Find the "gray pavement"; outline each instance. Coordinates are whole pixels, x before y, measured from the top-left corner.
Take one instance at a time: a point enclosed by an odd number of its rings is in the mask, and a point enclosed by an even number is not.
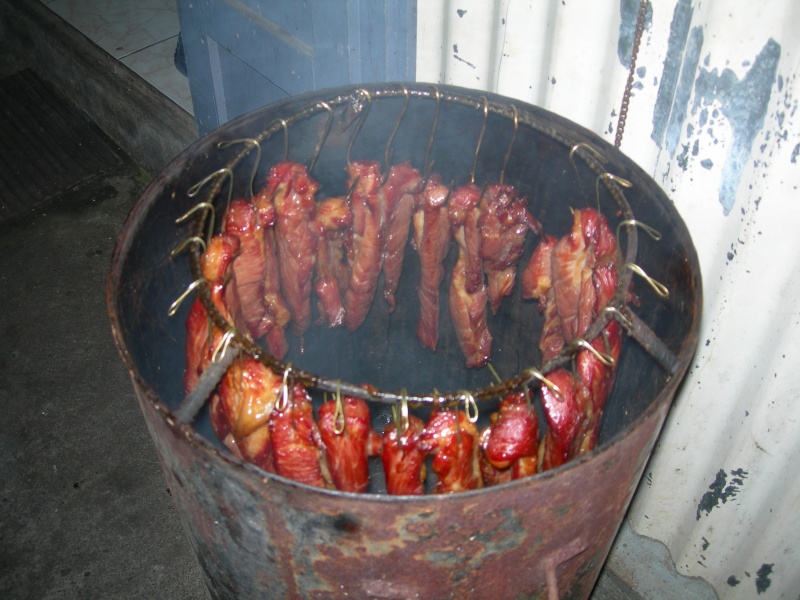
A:
[[[105,300],[105,284],[112,249],[125,217],[149,177],[129,161],[111,172],[95,178],[25,214],[0,224],[0,412],[0,598],[207,598],[201,573],[182,529],[124,367],[113,344]]]

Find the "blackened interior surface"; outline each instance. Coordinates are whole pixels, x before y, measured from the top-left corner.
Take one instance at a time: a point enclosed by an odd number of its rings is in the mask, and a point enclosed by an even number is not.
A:
[[[700,283],[697,261],[689,235],[673,206],[647,175],[602,139],[574,124],[532,106],[516,103],[519,110],[546,130],[553,129],[566,143],[521,123],[503,177],[528,199],[530,211],[548,233],[561,237],[572,225],[571,208],[600,207],[613,227],[617,226],[619,208],[604,186],[595,194],[596,174],[579,158],[569,161],[571,144],[588,141],[607,158],[606,170],[633,183],[632,189],[623,190],[636,218],[659,230],[664,238],[657,243],[640,233],[637,263],[670,290],[670,298],[662,301],[639,277],[633,280],[641,305],[635,311],[685,364],[694,348],[686,343],[696,327]],[[323,93],[290,99],[245,116],[220,128],[187,150],[153,181],[137,206],[129,250],[121,267],[118,306],[123,335],[140,376],[172,410],[183,398],[185,322],[192,296],[174,317],[167,317],[167,308],[191,283],[188,254],[172,259],[169,252],[189,235],[189,226],[175,226],[175,221],[201,198],[188,198],[188,188],[226,164],[242,147],[217,149],[216,142],[257,136],[277,119],[290,117],[310,102],[335,96]],[[354,333],[312,325],[302,341],[290,337],[291,349],[286,359],[297,367],[331,379],[417,393],[481,388],[493,381],[486,368],[467,370],[447,312],[447,291],[456,249],[452,246],[441,296],[440,341],[435,353],[421,348],[416,338],[418,258],[408,247],[395,313],[389,314],[381,293],[382,279],[367,321]],[[600,443],[607,441],[635,421],[664,388],[669,375],[630,338],[625,344],[614,389],[606,409]],[[513,295],[489,321],[494,340],[491,363],[503,379],[541,362],[537,343],[543,322],[535,304],[521,299],[518,284]],[[446,183],[463,184],[470,180],[475,148],[485,118],[482,109],[442,101],[431,153],[432,168]],[[321,183],[320,197],[344,195],[346,154],[355,127],[352,112],[335,109],[335,119],[311,175]],[[436,109],[434,99],[414,97],[392,144],[393,164],[407,160],[424,173],[424,158]],[[350,160],[374,159],[383,162],[386,143],[404,102],[402,97],[375,100],[352,148]],[[473,178],[478,185],[499,181],[506,149],[514,134],[513,120],[490,113]],[[289,127],[289,159],[309,165],[328,113],[324,111]],[[285,158],[283,131],[262,142],[262,157],[255,181],[256,190],[263,185],[269,168]],[[253,158],[246,158],[235,170],[234,196],[247,196]],[[388,422],[389,408],[375,405],[372,413],[378,429]],[[522,266],[539,240],[529,234]],[[202,416],[197,428],[211,440],[215,439]],[[227,186],[216,200],[219,215],[227,199]],[[492,102],[512,102],[499,96],[487,95]],[[481,405],[484,418],[491,408]]]

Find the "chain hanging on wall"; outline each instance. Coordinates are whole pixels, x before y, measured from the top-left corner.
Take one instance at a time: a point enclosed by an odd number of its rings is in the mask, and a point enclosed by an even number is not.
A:
[[[621,146],[632,90],[637,57],[643,33],[647,10],[649,4],[649,0],[640,0],[634,39],[632,49],[630,67],[628,76],[621,104],[614,145],[618,148]]]

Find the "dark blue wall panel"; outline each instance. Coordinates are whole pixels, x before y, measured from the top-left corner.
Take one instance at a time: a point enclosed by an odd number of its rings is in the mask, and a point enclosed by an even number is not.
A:
[[[258,107],[291,95],[326,87],[377,81],[413,81],[415,77],[416,15],[416,0],[306,0],[178,0],[179,12],[195,115],[199,133],[203,135],[224,122]]]

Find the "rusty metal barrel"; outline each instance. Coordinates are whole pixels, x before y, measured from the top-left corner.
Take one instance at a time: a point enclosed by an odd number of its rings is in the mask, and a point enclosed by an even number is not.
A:
[[[378,493],[356,494],[313,488],[261,470],[235,457],[213,437],[206,415],[189,424],[178,422],[174,413],[182,400],[186,307],[170,318],[166,311],[192,280],[189,262],[170,255],[187,235],[175,222],[198,201],[188,192],[200,181],[225,168],[231,154],[218,143],[246,139],[321,102],[364,96],[361,87],[314,92],[265,107],[226,124],[187,149],[150,182],[128,217],[114,252],[108,284],[108,306],[114,335],[187,534],[214,598],[464,598],[587,598],[591,592],[697,344],[703,290],[697,257],[688,230],[664,192],[629,158],[591,132],[547,111],[503,97],[443,86],[385,84],[367,87],[373,103],[352,152],[382,160],[390,137],[394,160],[428,161],[450,178],[504,179],[527,195],[533,215],[553,231],[569,230],[569,206],[602,206],[610,220],[622,218],[605,197],[606,173],[631,185],[622,191],[635,219],[661,232],[660,241],[639,236],[637,267],[669,290],[667,299],[656,295],[642,279],[635,282],[636,303],[596,449],[556,469],[493,487],[450,495],[392,496]],[[318,147],[326,110],[260,145],[264,166],[290,155],[297,160],[318,159],[314,172],[324,185],[333,188],[354,131],[334,118],[321,152]],[[499,344],[493,361],[502,374],[519,373],[535,355],[538,331],[526,321],[536,311],[517,296],[496,322]],[[434,370],[424,373],[425,356],[418,359],[423,378],[450,377],[454,389],[472,389],[481,378],[437,355]],[[384,343],[381,356],[348,354],[347,363],[357,362],[361,378],[406,350]],[[265,166],[232,171],[232,194],[245,194],[252,177],[263,182]],[[411,368],[378,385],[420,386]],[[319,346],[306,355],[310,360],[338,352],[321,332]],[[513,106],[514,117],[490,115],[481,106]],[[391,128],[405,101],[408,112],[395,135]],[[494,152],[473,153],[478,135]],[[433,118],[437,119],[435,143],[427,142]],[[355,352],[365,345],[357,338],[345,352]],[[510,160],[504,155],[511,135],[515,135]],[[447,96],[466,100],[437,105]],[[370,319],[385,320],[387,315],[376,310]]]

